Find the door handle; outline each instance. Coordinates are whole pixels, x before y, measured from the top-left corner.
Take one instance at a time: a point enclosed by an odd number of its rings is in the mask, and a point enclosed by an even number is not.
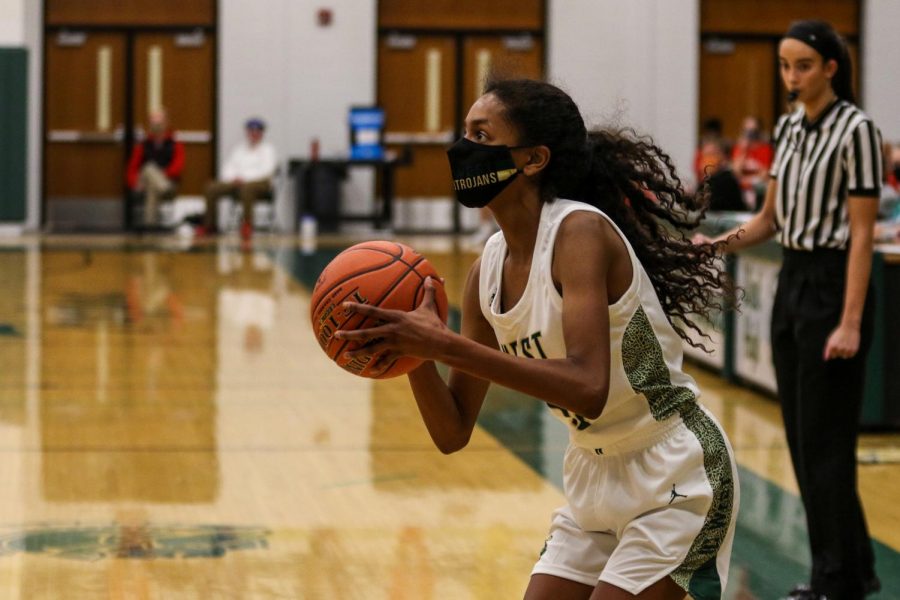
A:
[[[425,117],[424,130],[432,134],[440,129],[441,121],[441,103],[442,51],[438,48],[429,48],[426,53],[426,70],[425,77],[426,81],[425,100]]]
[[[212,142],[212,133],[207,130],[178,130],[175,134],[176,139],[184,143],[193,144],[202,144]]]
[[[97,49],[96,64],[96,128],[100,131],[109,131],[111,123],[113,90],[112,89],[113,51],[111,46],[104,44]]]
[[[116,143],[121,142],[124,138],[124,130],[118,127],[116,130],[107,132],[93,131],[69,130],[55,129],[57,130],[49,130],[46,138],[48,142],[59,143]]]

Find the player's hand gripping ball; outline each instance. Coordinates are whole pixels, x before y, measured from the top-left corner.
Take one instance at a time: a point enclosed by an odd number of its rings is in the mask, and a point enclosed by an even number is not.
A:
[[[401,243],[386,241],[370,241],[355,245],[343,251],[331,261],[318,278],[312,294],[310,308],[313,330],[320,345],[327,355],[341,367],[355,375],[379,379],[392,378],[406,373],[421,365],[422,359],[406,356],[389,361],[381,360],[381,353],[346,358],[346,353],[360,347],[358,342],[336,339],[335,331],[364,329],[378,326],[380,322],[359,314],[349,314],[343,307],[343,302],[354,302],[393,310],[412,311],[422,302],[425,291],[425,279],[430,276],[434,284],[435,302],[440,319],[446,324],[448,312],[448,301],[444,287],[435,269],[421,254]]]

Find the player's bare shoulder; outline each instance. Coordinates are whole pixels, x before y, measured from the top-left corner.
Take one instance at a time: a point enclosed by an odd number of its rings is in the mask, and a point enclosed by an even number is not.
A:
[[[469,269],[464,287],[463,298],[464,305],[479,306],[479,300],[480,275],[481,271],[482,257],[478,256],[472,264]]]
[[[585,258],[614,251],[613,243],[619,238],[612,226],[603,216],[593,211],[577,210],[565,216],[560,225],[555,241],[555,254],[576,258],[580,256]]]
[[[474,260],[474,261],[470,267],[467,276],[467,282],[471,282],[473,281],[477,284],[479,280],[481,269],[482,259],[481,255]]]

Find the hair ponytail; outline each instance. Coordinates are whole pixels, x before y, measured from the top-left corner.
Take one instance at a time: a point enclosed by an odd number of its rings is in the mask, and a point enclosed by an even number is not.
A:
[[[709,320],[713,311],[725,308],[725,300],[732,297],[732,284],[722,269],[717,253],[718,245],[693,245],[687,236],[704,216],[708,202],[708,193],[686,194],[670,157],[649,138],[637,136],[631,129],[586,131],[582,116],[572,99],[560,89],[544,82],[529,80],[489,80],[485,92],[494,95],[504,106],[506,119],[518,132],[520,145],[545,145],[551,150],[550,162],[542,172],[541,189],[545,202],[560,197],[583,201],[599,208],[612,219],[627,237],[651,281],[663,308],[679,335],[694,346],[704,347],[690,339],[687,328],[705,336],[690,315],[700,315]]]
[[[855,95],[853,91],[852,76],[852,61],[851,61],[848,48],[844,40],[838,36],[841,51],[839,56],[836,60],[838,65],[838,69],[832,81],[832,87],[836,95],[841,99],[856,105]]]

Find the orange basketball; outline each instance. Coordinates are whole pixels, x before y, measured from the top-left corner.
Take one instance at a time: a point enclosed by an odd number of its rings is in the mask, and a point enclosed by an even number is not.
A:
[[[426,277],[431,276],[435,285],[435,300],[441,320],[447,321],[448,302],[445,290],[434,268],[424,257],[408,246],[400,243],[387,241],[371,241],[357,244],[343,251],[330,262],[320,275],[313,290],[310,307],[313,330],[321,347],[332,360],[349,372],[364,377],[380,379],[395,377],[407,373],[422,363],[418,358],[404,357],[387,364],[374,367],[378,355],[361,356],[349,360],[342,355],[358,347],[360,343],[336,339],[333,334],[339,330],[353,330],[377,326],[378,322],[358,314],[348,316],[342,307],[343,302],[350,301],[390,309],[411,311],[420,304],[424,296]]]

